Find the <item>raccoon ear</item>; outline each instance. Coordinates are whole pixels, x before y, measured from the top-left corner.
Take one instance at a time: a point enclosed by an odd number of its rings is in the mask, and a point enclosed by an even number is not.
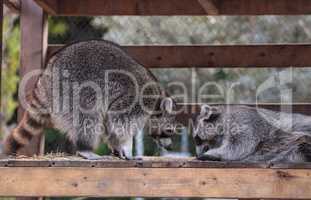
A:
[[[202,105],[201,108],[200,115],[203,116],[208,119],[212,116],[215,115],[219,114],[219,112],[217,108],[216,107],[212,107],[208,105]]]
[[[167,113],[172,113],[173,111],[173,105],[174,103],[172,98],[166,98],[162,99],[160,107],[161,110]]]

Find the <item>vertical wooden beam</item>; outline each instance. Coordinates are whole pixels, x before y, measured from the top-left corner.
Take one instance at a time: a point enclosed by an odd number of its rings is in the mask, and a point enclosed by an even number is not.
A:
[[[28,73],[34,70],[42,69],[44,65],[47,48],[48,31],[47,16],[44,12],[43,9],[32,0],[22,0],[21,3],[21,64],[20,75],[21,79]],[[34,138],[30,145],[26,148],[22,150],[22,153],[26,155],[40,154],[40,150],[42,151],[42,146],[40,147],[41,142],[43,139],[42,137]],[[26,91],[32,91],[33,88],[38,78],[35,78],[29,81],[26,87]],[[18,119],[20,120],[24,112],[24,110],[20,105],[18,115]]]
[[[2,110],[2,50],[3,44],[2,46],[3,36],[3,0],[0,0],[0,130],[2,127],[2,112],[1,114]]]

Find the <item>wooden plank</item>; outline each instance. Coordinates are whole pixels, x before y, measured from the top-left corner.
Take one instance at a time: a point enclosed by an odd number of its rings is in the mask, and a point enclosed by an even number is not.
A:
[[[206,11],[197,0],[121,0],[61,0],[57,14],[60,15],[74,16],[81,15],[200,15],[215,14]],[[308,0],[262,0],[214,0],[215,3],[218,9],[218,15],[294,15],[311,14],[311,2]],[[40,1],[48,3],[54,0],[42,0]]]
[[[276,111],[278,112],[283,110],[285,112],[291,111],[294,113],[298,113],[306,115],[311,115],[311,103],[301,103],[285,104],[271,103],[251,104],[252,103],[244,104],[223,104],[211,103],[208,105],[215,106],[219,106],[223,105],[230,106],[242,106],[242,105],[246,106],[262,108]],[[202,105],[198,104],[178,104],[178,108],[182,109],[183,105],[184,107],[185,113],[190,113],[192,112],[193,114],[198,113],[201,107],[200,106]]]
[[[21,66],[20,73],[21,79],[28,73],[34,70],[40,69],[43,67],[45,59],[47,47],[47,17],[42,9],[32,0],[22,0],[21,3]],[[27,155],[38,154],[40,150],[40,142],[41,138],[35,137],[27,149],[24,149],[23,153]],[[37,79],[35,78],[30,80],[24,89],[19,88],[25,91],[31,91],[34,86]],[[18,115],[19,121],[23,114],[24,110],[22,107],[19,107]]]
[[[37,4],[43,8],[46,12],[52,15],[56,15],[58,11],[59,1],[57,0],[34,0]]]
[[[303,114],[309,116],[311,115],[311,105],[310,103],[306,103],[284,104],[280,104],[266,103],[264,104],[225,104],[228,106],[235,106],[242,105],[267,109],[272,110],[279,112],[279,111],[286,112],[298,113]],[[200,112],[200,108],[201,108],[199,104],[178,104],[177,109],[178,112],[176,118],[179,122],[185,124],[186,126],[192,121],[193,122],[196,118]],[[223,104],[210,104],[208,105],[214,106],[225,105]]]
[[[51,168],[16,167],[12,168],[0,168],[0,184],[4,187],[0,187],[0,196],[39,196],[60,197],[78,196],[85,197],[89,196],[96,197],[196,197],[231,198],[273,198],[306,199],[311,198],[311,187],[310,170],[300,169],[281,170],[279,169],[240,169],[188,168],[168,169],[170,168],[155,169],[129,168],[125,170],[122,168],[61,168]]]
[[[17,14],[21,13],[20,12],[21,7],[20,2],[20,0],[5,0],[3,1],[5,5],[6,6],[13,12]]]
[[[193,157],[182,158],[180,157],[145,157],[141,160],[134,160],[128,161],[122,160],[112,156],[104,156],[99,160],[87,160],[80,157],[72,156],[67,156],[63,157],[57,156],[46,155],[44,156],[24,158],[18,158],[0,159],[0,167],[69,167],[73,168],[77,167],[92,168],[229,168],[233,169],[240,168],[247,168],[264,169],[268,168],[275,169],[311,169],[311,162],[301,163],[270,163],[258,162],[250,163],[231,161],[233,162],[223,162],[201,161],[198,160]]]
[[[173,46],[168,45],[162,46],[158,45],[146,46],[124,46],[123,48],[134,58],[146,67],[155,68],[186,68],[190,67],[205,68],[214,68],[218,67],[231,68],[244,67],[242,68],[269,67],[304,67],[311,66],[311,44],[277,44],[273,45],[205,45],[183,46],[185,45]],[[49,56],[63,46],[61,45],[49,45]]]
[[[1,52],[0,58],[0,130],[2,129],[3,117],[1,111],[2,113],[2,58],[3,60],[2,55],[3,54]],[[3,37],[3,0],[0,0],[0,53],[1,51],[2,52],[3,44],[2,45]]]

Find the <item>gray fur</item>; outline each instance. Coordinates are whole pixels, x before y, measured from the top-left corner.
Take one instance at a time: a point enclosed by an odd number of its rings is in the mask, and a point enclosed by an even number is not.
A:
[[[311,117],[298,114],[292,114],[276,112],[264,109],[242,106],[223,106],[211,107],[206,105],[202,107],[201,113],[197,118],[193,133],[193,136],[196,143],[196,147],[198,158],[203,160],[228,161],[250,161],[255,162],[259,161],[276,162],[300,162],[311,161]]]
[[[146,90],[145,95],[157,95],[159,98],[146,98],[142,100],[143,104],[148,108],[148,111],[144,110],[139,102],[136,101],[136,97],[141,98],[141,95],[135,93],[135,84],[124,74],[110,73],[108,82],[104,80],[108,70],[122,70],[123,72],[132,74],[136,80],[140,92],[146,83],[158,83],[152,73],[126,54],[119,46],[110,42],[99,40],[91,40],[72,44],[64,48],[58,52],[50,59],[44,72],[38,82],[37,88],[41,101],[44,105],[45,110],[40,111],[50,113],[51,124],[56,128],[67,134],[70,139],[75,145],[77,149],[88,150],[96,147],[100,140],[105,140],[114,153],[122,158],[132,158],[132,153],[133,137],[146,126],[147,121],[151,119],[157,122],[161,127],[165,127],[166,123],[175,124],[175,117],[169,113],[172,107],[172,100],[166,98],[165,92],[161,89],[159,85],[152,85]],[[90,87],[86,87],[77,94],[77,88],[82,84],[90,81],[98,85],[104,100],[99,103],[94,112],[86,113],[79,111],[75,108],[78,104],[83,108],[94,108],[96,100],[96,93]],[[120,113],[112,112],[121,110],[127,108],[126,112]],[[161,134],[161,130],[154,134]],[[130,110],[129,105],[133,105]]]

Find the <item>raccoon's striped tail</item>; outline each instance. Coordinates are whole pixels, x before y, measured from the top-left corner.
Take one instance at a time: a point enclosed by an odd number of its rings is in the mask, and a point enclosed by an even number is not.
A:
[[[42,114],[42,112],[40,112],[40,107],[42,110],[42,105],[41,105],[39,100],[35,94],[35,92],[34,91],[30,100],[30,110],[26,111],[25,112],[22,119],[19,123],[17,127],[4,139],[3,148],[3,152],[7,155],[16,155],[20,149],[28,145],[34,136],[38,136],[38,135],[42,134],[44,128],[49,120],[49,115],[47,114]]]
[[[18,153],[18,150],[28,145],[34,136],[36,136],[42,133],[44,124],[40,123],[40,121],[32,117],[29,112],[26,111],[23,117],[23,118],[17,127],[5,138],[3,148],[5,154],[10,155],[14,155]]]

